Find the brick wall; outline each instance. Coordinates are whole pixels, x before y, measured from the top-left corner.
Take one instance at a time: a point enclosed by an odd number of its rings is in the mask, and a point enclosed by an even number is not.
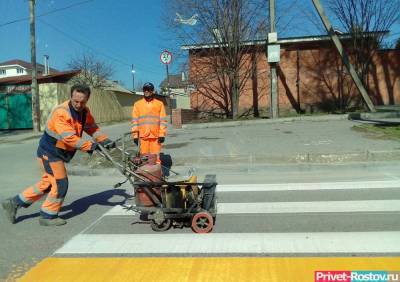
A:
[[[297,43],[290,45],[281,45],[281,60],[278,66],[278,93],[279,111],[301,112],[314,110],[328,112],[345,105],[350,108],[362,105],[361,97],[350,76],[343,65],[341,59],[333,45],[330,41],[308,44]],[[221,112],[221,104],[228,104],[219,92],[218,77],[209,66],[209,62],[216,58],[206,54],[207,50],[197,51],[189,51],[189,77],[198,88],[191,95],[191,108],[201,112]],[[373,69],[368,81],[369,95],[375,105],[394,104],[400,104],[400,50],[385,50],[377,53],[374,59]],[[259,48],[255,57],[250,53],[245,55],[245,65],[251,64],[255,59],[256,67],[256,76],[248,75],[248,68],[239,75],[243,78],[247,75],[247,79],[243,84],[240,91],[239,106],[239,113],[248,112],[250,115],[256,106],[261,111],[267,112],[269,108],[270,71],[264,49]]]
[[[182,128],[182,124],[190,123],[192,121],[196,119],[197,115],[193,110],[187,109],[173,109],[172,112],[172,124],[174,128]]]

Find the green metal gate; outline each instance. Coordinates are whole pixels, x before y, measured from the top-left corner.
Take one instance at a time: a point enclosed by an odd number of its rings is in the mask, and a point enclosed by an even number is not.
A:
[[[25,129],[33,127],[32,118],[31,97],[31,93],[9,93],[5,94],[0,92],[0,129]]]
[[[0,93],[0,129],[8,129],[8,111],[6,101],[6,95]]]

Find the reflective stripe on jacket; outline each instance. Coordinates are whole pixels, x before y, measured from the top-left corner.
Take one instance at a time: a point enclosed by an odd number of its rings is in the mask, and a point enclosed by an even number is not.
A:
[[[152,138],[165,137],[167,131],[168,117],[166,116],[164,104],[160,101],[156,99],[152,99],[152,100],[148,102],[143,98],[135,103],[133,107],[132,114],[132,138]]]
[[[100,142],[106,139],[107,135],[100,132],[99,128],[96,124],[88,108],[85,108],[81,113],[74,110],[69,101],[67,101],[55,107],[48,118],[46,126],[45,133],[55,139],[56,139],[55,147],[67,151],[73,151],[78,150],[87,151],[91,149],[93,142],[85,140],[81,138],[84,131],[91,136],[98,142]]]

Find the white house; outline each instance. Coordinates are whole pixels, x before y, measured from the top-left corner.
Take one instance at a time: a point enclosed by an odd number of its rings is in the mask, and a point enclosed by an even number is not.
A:
[[[0,63],[0,78],[4,78],[9,77],[26,75],[31,74],[32,66],[32,64],[28,62],[21,60],[16,59],[7,61]],[[37,74],[39,75],[43,75],[52,73],[54,73],[52,74],[60,72],[57,70],[41,64],[37,64]]]
[[[175,108],[190,109],[190,92],[188,87],[188,83],[185,77],[184,73],[181,74],[169,75],[169,84],[167,77],[162,81],[160,85],[162,95],[168,95],[168,84],[169,86],[169,94],[171,94],[171,101],[174,109]]]

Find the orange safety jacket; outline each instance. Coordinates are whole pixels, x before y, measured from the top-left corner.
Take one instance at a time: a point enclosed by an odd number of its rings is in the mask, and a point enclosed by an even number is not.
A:
[[[101,132],[99,128],[96,124],[92,115],[87,107],[81,112],[75,111],[69,101],[67,101],[55,107],[48,118],[44,134],[40,142],[39,146],[46,151],[51,153],[57,157],[59,157],[65,161],[69,161],[73,156],[75,154],[76,150],[87,151],[91,150],[93,142],[81,138],[84,131],[95,139],[96,142],[103,142],[107,137],[107,135]]]
[[[168,119],[166,115],[164,104],[160,101],[156,99],[152,99],[151,101],[147,101],[143,98],[135,103],[133,107],[132,114],[132,130],[131,130],[133,138],[152,138],[165,137],[167,130]]]

